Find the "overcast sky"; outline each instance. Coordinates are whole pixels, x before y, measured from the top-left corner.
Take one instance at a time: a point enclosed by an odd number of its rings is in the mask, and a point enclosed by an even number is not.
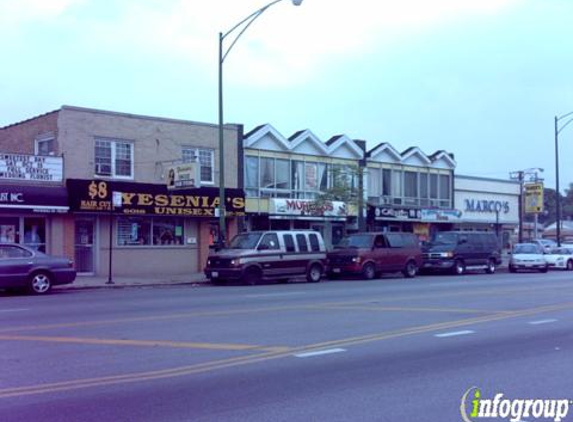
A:
[[[416,145],[429,154],[441,149],[455,154],[458,173],[485,177],[508,178],[510,171],[542,166],[547,187],[555,187],[554,117],[573,111],[573,0],[305,0],[298,8],[286,0],[267,10],[243,35],[224,63],[225,121],[245,124],[245,131],[267,122],[287,137],[300,129],[309,129],[324,141],[339,133],[367,141],[369,150],[381,142],[390,142],[399,152]],[[226,31],[269,0],[0,0],[0,127],[67,105],[217,123],[217,33]],[[573,180],[573,122],[560,135],[560,182],[563,189]]]

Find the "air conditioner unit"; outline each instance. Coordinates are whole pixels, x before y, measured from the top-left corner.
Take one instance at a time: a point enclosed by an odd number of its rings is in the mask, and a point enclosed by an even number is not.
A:
[[[97,163],[95,165],[95,173],[99,175],[111,175],[111,166],[107,164]]]

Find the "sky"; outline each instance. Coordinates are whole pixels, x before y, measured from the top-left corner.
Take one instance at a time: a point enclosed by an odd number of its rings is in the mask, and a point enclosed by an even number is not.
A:
[[[401,152],[414,145],[429,155],[440,149],[455,154],[458,174],[507,179],[511,172],[540,167],[547,187],[555,188],[555,152],[554,119],[573,111],[573,0],[306,0],[298,7],[285,0],[270,7],[245,31],[224,61],[224,122],[244,124],[245,132],[268,122],[287,138],[297,130],[309,129],[323,141],[340,134],[367,141],[368,150],[385,141]],[[218,122],[218,37],[271,0],[0,0],[0,127],[69,105],[211,123]],[[568,118],[559,119],[560,188],[565,189],[573,180],[573,123],[565,127]],[[229,47],[237,30],[225,38],[225,48]]]

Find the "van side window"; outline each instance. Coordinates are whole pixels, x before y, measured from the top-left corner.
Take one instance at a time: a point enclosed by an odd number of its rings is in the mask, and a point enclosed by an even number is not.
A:
[[[279,249],[279,246],[278,237],[276,233],[268,233],[263,236],[258,248],[262,250],[274,250]]]
[[[383,235],[377,235],[375,238],[374,244],[375,248],[384,248],[386,247],[386,243],[385,239]]]
[[[294,240],[291,234],[284,234],[283,237],[286,249],[286,252],[295,252],[295,245]]]
[[[404,246],[403,244],[402,235],[399,233],[390,233],[386,235],[390,247],[393,248],[400,248]]]
[[[320,251],[320,246],[318,238],[319,237],[315,234],[309,234],[310,247],[312,251]]]
[[[306,252],[309,250],[306,238],[307,237],[303,234],[297,234],[296,237],[297,242],[299,251],[302,252]]]

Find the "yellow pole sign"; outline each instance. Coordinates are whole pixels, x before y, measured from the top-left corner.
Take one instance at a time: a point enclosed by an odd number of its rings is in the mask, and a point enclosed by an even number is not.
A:
[[[525,193],[525,212],[530,214],[534,214],[543,212],[543,183],[533,183],[524,185]]]

